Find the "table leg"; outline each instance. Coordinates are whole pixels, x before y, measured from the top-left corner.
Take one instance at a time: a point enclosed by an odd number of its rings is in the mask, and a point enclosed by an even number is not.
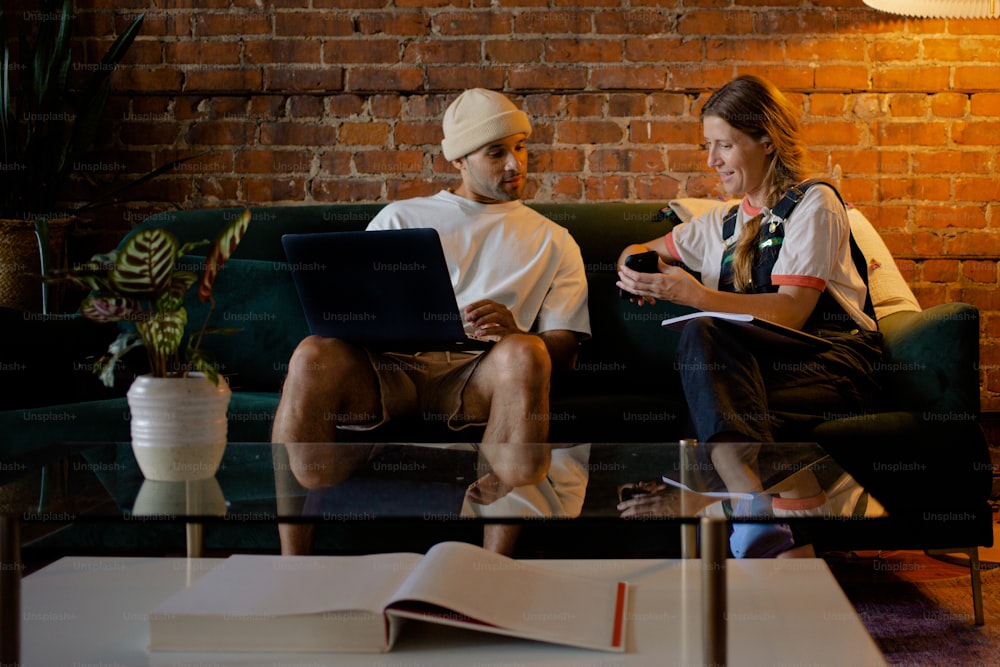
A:
[[[3,514],[0,517],[0,665],[20,665],[20,593],[22,564],[21,560],[19,516]]]
[[[725,519],[715,518],[701,518],[701,548],[703,615],[702,619],[704,664],[708,667],[724,667],[727,663],[727,599],[726,560],[728,552],[728,523]]]
[[[203,553],[203,539],[204,527],[202,523],[186,523],[186,530],[187,558],[201,558]]]

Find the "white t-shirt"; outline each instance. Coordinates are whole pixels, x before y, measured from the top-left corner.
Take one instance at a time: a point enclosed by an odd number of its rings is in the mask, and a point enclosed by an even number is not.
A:
[[[459,308],[483,299],[489,299],[509,307],[520,330],[536,333],[555,330],[570,330],[589,337],[591,332],[587,304],[587,282],[580,249],[567,230],[518,201],[495,204],[482,204],[442,190],[435,195],[390,203],[380,211],[368,226],[368,231],[377,230],[428,227],[438,230]]]
[[[863,312],[866,290],[864,283],[853,262],[850,252],[850,226],[846,209],[832,190],[823,186],[810,187],[785,223],[784,239],[771,276],[772,284],[812,287],[820,291],[827,290],[861,328],[875,331],[876,323]],[[702,283],[712,289],[717,289],[726,242],[735,242],[744,226],[755,214],[745,198],[738,209],[735,232],[731,240],[723,239],[723,219],[728,207],[718,207],[699,217],[677,226],[666,236],[665,243],[670,255],[701,275]],[[763,210],[765,224],[770,223],[772,217],[769,211]]]

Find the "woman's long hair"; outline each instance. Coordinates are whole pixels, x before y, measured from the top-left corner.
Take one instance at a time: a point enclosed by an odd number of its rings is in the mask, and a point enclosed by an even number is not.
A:
[[[803,179],[805,172],[806,150],[800,143],[798,123],[798,111],[777,88],[767,81],[754,75],[743,75],[726,84],[712,95],[701,110],[701,118],[712,116],[719,117],[734,128],[757,140],[768,136],[776,149],[764,177],[765,206],[769,209],[775,205],[787,189]],[[734,285],[739,292],[747,292],[753,288],[753,268],[759,255],[757,240],[760,226],[760,216],[756,216],[744,226],[733,253]]]

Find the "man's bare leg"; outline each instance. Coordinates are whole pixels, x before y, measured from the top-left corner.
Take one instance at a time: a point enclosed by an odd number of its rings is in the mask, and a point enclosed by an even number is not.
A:
[[[513,487],[537,484],[545,478],[551,459],[551,449],[548,443],[551,362],[547,348],[539,337],[525,334],[513,334],[502,339],[478,366],[465,389],[462,411],[474,417],[489,417],[480,449],[493,474],[506,486]],[[508,555],[512,552],[521,527],[509,524],[485,524],[484,529],[484,547]]]
[[[287,451],[288,467],[297,482],[307,490],[338,483],[349,477],[357,465],[367,458],[368,448],[357,446],[339,451],[336,460],[330,446],[336,439],[336,427],[339,422],[355,423],[377,419],[381,412],[377,377],[364,350],[338,340],[312,336],[301,342],[292,356],[272,430],[272,442],[284,444]],[[278,523],[282,554],[305,554],[311,552],[313,526],[309,524]]]

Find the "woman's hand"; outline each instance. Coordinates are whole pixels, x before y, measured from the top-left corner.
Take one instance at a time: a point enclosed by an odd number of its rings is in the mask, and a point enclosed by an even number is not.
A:
[[[688,272],[678,267],[666,264],[659,259],[657,273],[643,273],[635,271],[623,265],[619,267],[619,280],[617,286],[636,296],[638,305],[655,304],[657,300],[666,300],[680,305],[695,306],[699,295],[706,289]]]

